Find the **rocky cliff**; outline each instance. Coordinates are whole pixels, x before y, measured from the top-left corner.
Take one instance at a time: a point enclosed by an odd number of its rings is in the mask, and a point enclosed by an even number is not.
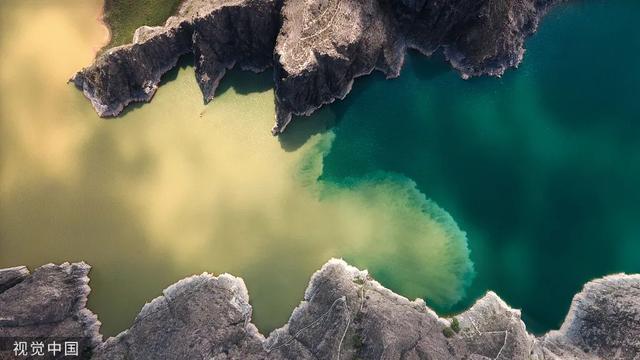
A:
[[[632,359],[640,359],[640,275],[613,275],[590,282],[575,296],[568,314],[561,328],[538,338],[528,333],[518,311],[512,309],[493,292],[489,292],[468,310],[452,318],[441,318],[428,308],[422,300],[409,301],[385,288],[367,274],[339,260],[331,260],[313,275],[302,301],[284,326],[263,337],[251,322],[252,311],[247,290],[242,279],[225,274],[216,277],[205,273],[182,280],[163,291],[163,295],[146,304],[129,329],[103,343],[97,319],[85,306],[89,290],[86,264],[45,265],[28,276],[25,268],[0,269],[0,329],[0,338],[19,336],[82,339],[84,358],[105,359]],[[0,349],[0,359],[12,352],[6,347]]]
[[[77,73],[71,80],[90,100],[99,116],[116,116],[130,103],[148,101],[153,97],[163,74],[174,67],[181,56],[190,53],[194,53],[197,79],[206,100],[213,98],[217,86],[227,69],[237,65],[244,69],[260,71],[271,66],[271,51],[277,32],[279,20],[277,2],[273,0],[193,0],[185,2],[176,15],[168,19],[163,27],[140,27],[134,34],[133,43],[111,49],[98,56],[93,65]]]
[[[54,339],[60,343],[65,340],[73,340],[79,343],[81,358],[89,358],[93,349],[98,347],[102,342],[99,332],[100,323],[92,312],[86,308],[87,297],[90,291],[88,274],[90,267],[84,263],[70,264],[66,263],[61,265],[46,264],[30,274],[26,267],[0,269],[0,359],[13,359],[13,339],[41,340],[47,338]]]
[[[129,102],[149,101],[156,90],[162,75],[174,66],[181,55],[193,53],[195,57],[196,75],[206,102],[213,98],[217,85],[227,70],[236,65],[243,69],[258,71],[273,67],[276,99],[276,123],[273,129],[274,135],[283,132],[294,115],[308,115],[323,105],[345,97],[350,90],[355,78],[379,70],[391,78],[399,75],[407,49],[415,49],[428,56],[440,49],[447,60],[464,78],[486,74],[500,76],[507,68],[519,65],[524,53],[524,39],[536,30],[539,20],[554,0],[229,0],[186,0],[176,15],[168,19],[163,27],[143,27],[137,30],[132,43],[103,52],[93,64],[77,73],[71,80],[91,101],[100,116],[117,116]]]

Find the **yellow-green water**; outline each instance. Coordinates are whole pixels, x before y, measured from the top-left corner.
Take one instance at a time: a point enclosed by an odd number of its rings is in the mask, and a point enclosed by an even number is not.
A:
[[[332,256],[346,256],[361,266],[376,268],[395,284],[395,289],[409,296],[425,295],[433,303],[446,307],[461,299],[473,273],[465,236],[445,212],[426,199],[410,179],[386,173],[341,183],[319,181],[324,159],[334,140],[332,131],[319,132],[296,143],[296,131],[307,133],[314,126],[322,128],[322,121],[297,124],[288,136],[291,148],[269,135],[274,116],[269,74],[258,76],[236,73],[225,79],[220,96],[205,107],[190,66],[184,66],[169,75],[151,103],[133,109],[120,118],[106,121],[98,118],[83,95],[65,82],[76,70],[90,63],[95,52],[105,40],[106,31],[97,20],[101,4],[99,0],[5,0],[0,5],[0,166],[0,267],[25,264],[33,268],[44,263],[83,260],[92,265],[90,306],[103,323],[103,334],[112,335],[127,327],[145,302],[160,294],[163,288],[185,276],[206,271],[214,273],[228,272],[243,277],[249,289],[256,323],[264,332],[284,323],[302,295],[310,275]],[[333,114],[326,110],[315,120],[332,121]]]

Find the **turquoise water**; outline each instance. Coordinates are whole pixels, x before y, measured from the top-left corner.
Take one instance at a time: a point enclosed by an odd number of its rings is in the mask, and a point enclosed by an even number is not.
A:
[[[334,144],[325,159],[321,181],[344,185],[383,172],[400,174],[414,180],[419,190],[450,214],[467,236],[476,274],[463,300],[452,307],[435,306],[442,311],[460,311],[491,288],[513,306],[523,309],[523,317],[532,331],[539,332],[559,326],[575,293],[591,278],[617,272],[640,272],[640,67],[640,35],[635,20],[640,11],[640,2],[633,0],[578,2],[555,9],[544,19],[538,33],[529,40],[524,62],[517,71],[508,71],[503,78],[483,78],[464,81],[439,59],[410,55],[400,78],[388,82],[379,74],[358,80],[349,98],[327,109],[336,117]],[[396,290],[406,286],[397,275],[403,264],[398,258],[374,264],[360,255],[352,260],[363,262],[382,283]],[[430,295],[404,291],[407,296],[422,295],[429,301]]]
[[[526,322],[535,331],[558,327],[572,296],[589,279],[617,271],[640,272],[640,189],[640,130],[639,119],[640,41],[633,17],[640,9],[638,1],[575,3],[552,12],[531,42],[524,65],[500,79],[462,80],[439,60],[410,55],[401,78],[387,82],[379,74],[360,79],[347,100],[327,107],[311,119],[298,119],[278,141],[269,134],[275,114],[271,75],[230,72],[213,102],[204,105],[190,65],[171,71],[151,103],[135,107],[114,121],[100,121],[83,95],[65,82],[72,73],[90,62],[106,33],[96,20],[103,2],[99,0],[32,0],[1,3],[0,86],[0,267],[83,260],[93,265],[89,308],[98,314],[104,335],[114,335],[128,327],[141,307],[170,284],[190,274],[227,272],[243,277],[249,289],[256,323],[265,334],[284,323],[301,298],[310,276],[330,257],[344,257],[357,266],[369,269],[380,282],[408,297],[423,297],[440,312],[456,312],[492,288],[513,306],[523,309]]]

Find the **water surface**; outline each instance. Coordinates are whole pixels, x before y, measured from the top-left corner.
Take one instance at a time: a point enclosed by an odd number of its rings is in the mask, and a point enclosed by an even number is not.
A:
[[[205,107],[191,67],[187,64],[169,74],[151,104],[131,107],[122,117],[106,121],[97,118],[88,101],[66,81],[78,69],[90,63],[97,48],[104,42],[105,30],[96,20],[101,5],[99,1],[77,0],[2,1],[1,5],[0,80],[1,171],[0,176],[0,267],[24,264],[33,268],[45,263],[84,260],[92,265],[89,308],[98,314],[104,335],[113,335],[127,327],[145,302],[159,295],[163,288],[190,274],[228,272],[243,277],[249,289],[256,323],[265,332],[284,323],[301,298],[310,275],[332,256],[349,256],[372,268],[384,269],[387,277],[408,294],[426,294],[435,303],[447,306],[460,301],[473,273],[465,236],[449,215],[419,192],[411,179],[382,171],[373,176],[337,183],[317,180],[323,171],[323,161],[335,138],[332,132],[318,132],[290,149],[271,136],[274,98],[269,75],[234,73],[223,82],[219,97]],[[313,123],[312,128],[332,121],[332,112],[325,112]]]
[[[168,75],[152,103],[131,108],[123,117],[107,121],[98,118],[80,93],[65,83],[75,70],[90,63],[95,52],[104,41],[105,30],[96,20],[101,4],[98,0],[4,1],[0,5],[0,138],[0,267],[83,260],[92,264],[90,308],[98,314],[105,334],[112,335],[127,327],[142,305],[175,280],[203,271],[241,275],[249,287],[256,323],[264,332],[282,324],[300,299],[310,274],[332,256],[344,257],[374,274],[383,284],[409,297],[423,297],[440,311],[460,310],[492,288],[513,306],[521,308],[529,327],[537,332],[557,327],[566,312],[572,295],[589,279],[616,271],[640,272],[640,108],[636,100],[640,90],[640,37],[633,22],[640,5],[634,0],[578,2],[558,8],[545,19],[538,34],[529,41],[526,59],[518,71],[509,71],[503,78],[462,80],[439,60],[410,56],[401,78],[386,82],[379,74],[359,80],[347,100],[332,105],[310,119],[297,120],[280,140],[268,133],[274,119],[270,74],[256,75],[234,72],[224,80],[218,98],[204,106],[188,60]]]
[[[529,40],[524,62],[518,70],[507,72],[503,78],[483,78],[464,81],[439,59],[410,56],[400,78],[388,82],[379,75],[359,80],[349,98],[332,107],[337,123],[333,148],[325,160],[323,180],[338,182],[382,171],[399,173],[415,181],[419,190],[449,212],[467,235],[477,275],[466,297],[453,310],[463,309],[489,289],[494,290],[512,306],[523,309],[523,315],[530,329],[539,332],[558,327],[565,315],[573,295],[590,279],[617,272],[640,273],[640,65],[640,36],[636,17],[640,12],[640,2],[633,0],[577,2],[559,6],[544,19],[538,33]],[[388,287],[402,288],[402,284],[382,276]]]

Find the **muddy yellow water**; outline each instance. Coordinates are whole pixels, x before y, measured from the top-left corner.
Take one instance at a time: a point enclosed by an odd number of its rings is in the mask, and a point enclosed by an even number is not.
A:
[[[410,296],[425,296],[436,305],[454,304],[462,295],[472,272],[465,236],[445,212],[426,199],[406,177],[386,173],[337,183],[319,179],[324,157],[331,149],[334,133],[309,131],[309,121],[293,127],[289,145],[269,135],[274,116],[273,95],[268,76],[234,73],[224,81],[220,95],[210,104],[204,105],[190,66],[184,66],[169,75],[151,103],[134,108],[115,120],[98,119],[84,96],[65,81],[77,70],[91,63],[96,50],[105,42],[106,30],[97,20],[102,3],[96,0],[2,0],[0,6],[0,267],[24,264],[32,268],[49,262],[84,261],[92,265],[89,308],[98,314],[104,334],[113,335],[127,327],[145,302],[161,294],[161,290],[182,277],[207,271],[216,274],[226,272],[242,277],[248,286],[254,310],[254,321],[265,332],[284,323],[301,298],[310,275],[331,257],[345,257],[360,266],[373,268],[396,290]],[[315,120],[331,121],[332,113],[327,110]],[[295,131],[308,133],[296,141]]]

